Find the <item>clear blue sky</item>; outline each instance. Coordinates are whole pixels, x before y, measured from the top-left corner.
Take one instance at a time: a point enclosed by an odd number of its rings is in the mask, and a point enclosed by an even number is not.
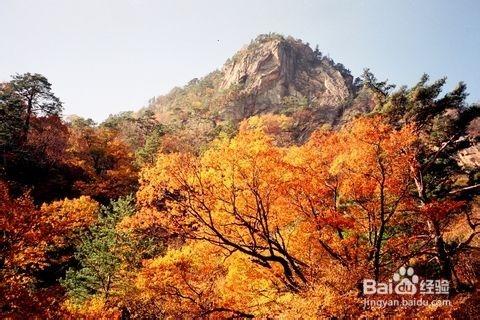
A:
[[[153,96],[163,94],[195,77],[200,77],[219,67],[240,48],[261,33],[276,32],[300,38],[314,46],[318,44],[321,50],[359,75],[364,67],[370,67],[379,78],[388,78],[396,84],[413,84],[424,71],[434,78],[448,75],[448,89],[462,79],[468,84],[471,102],[480,101],[480,1],[418,0],[414,1],[354,0],[307,1],[225,0],[212,1],[94,0],[0,0],[0,80],[6,81],[13,73],[34,72],[42,73],[52,82],[55,93],[65,102],[65,113],[90,117],[98,121],[113,113],[140,108]]]

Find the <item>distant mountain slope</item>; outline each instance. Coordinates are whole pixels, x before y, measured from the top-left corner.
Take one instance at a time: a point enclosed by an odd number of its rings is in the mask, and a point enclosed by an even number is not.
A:
[[[234,134],[241,121],[252,116],[272,113],[288,116],[291,120],[288,130],[294,142],[303,142],[313,130],[323,126],[337,127],[359,114],[369,114],[375,107],[375,91],[364,85],[360,79],[353,77],[348,69],[300,40],[276,34],[270,34],[259,36],[239,51],[220,68],[200,79],[193,79],[186,86],[173,88],[168,94],[152,99],[147,107],[138,112],[127,112],[112,116],[102,124],[118,128],[124,138],[135,150],[144,145],[148,136],[155,131],[156,136],[166,136],[161,139],[164,150],[199,150],[209,142],[222,133],[229,135]],[[463,162],[478,163],[478,149],[470,149],[459,155]],[[386,88],[393,87],[385,82],[379,82]],[[153,130],[159,122],[162,128]],[[480,127],[477,120],[475,129]]]
[[[191,134],[193,138],[203,137],[207,140],[219,132],[235,128],[240,121],[254,115],[270,113],[285,114],[292,117],[296,126],[296,140],[304,140],[312,130],[322,124],[333,125],[339,123],[344,115],[349,115],[355,110],[369,109],[371,97],[360,94],[353,77],[344,66],[323,55],[318,49],[314,50],[300,40],[275,34],[259,36],[225,63],[221,69],[213,72],[201,79],[194,79],[182,88],[176,88],[166,95],[155,98],[145,110],[152,111],[160,122],[178,130],[183,130],[186,135]]]

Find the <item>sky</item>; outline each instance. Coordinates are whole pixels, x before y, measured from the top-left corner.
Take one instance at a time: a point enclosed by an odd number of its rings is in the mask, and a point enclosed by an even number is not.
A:
[[[52,84],[54,93],[64,102],[65,114],[75,114],[102,122],[109,114],[130,110],[139,110],[152,97],[167,93],[174,87],[184,85],[192,78],[201,77],[222,66],[225,61],[259,34],[275,32],[301,39],[313,47],[317,44],[323,53],[342,63],[357,77],[368,66],[381,81],[387,78],[393,83],[413,85],[424,72],[430,74],[432,79],[448,76],[447,89],[453,88],[458,81],[465,81],[469,89],[469,102],[480,102],[480,1],[474,0],[402,0],[322,0],[275,0],[214,0],[210,1],[186,0],[159,1],[149,0],[0,0],[0,81],[8,81],[13,74],[27,72],[40,73],[46,76]]]

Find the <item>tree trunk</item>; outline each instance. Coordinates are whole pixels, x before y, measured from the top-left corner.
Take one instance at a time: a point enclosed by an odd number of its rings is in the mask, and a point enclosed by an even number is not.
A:
[[[23,133],[23,137],[24,141],[26,141],[28,137],[28,133],[30,128],[30,120],[31,118],[33,105],[32,104],[32,99],[29,99],[27,103],[27,113],[24,125]]]
[[[432,223],[435,234],[434,242],[437,253],[437,257],[440,263],[441,277],[447,280],[452,284],[452,264],[451,259],[446,249],[445,242],[441,234],[440,227],[437,221]]]
[[[375,281],[379,282],[380,272],[380,261],[381,253],[382,241],[384,233],[385,227],[384,223],[382,221],[379,231],[376,243],[375,242],[374,253],[374,273]]]
[[[441,277],[447,280],[452,284],[452,263],[451,258],[447,251],[445,242],[441,231],[439,221],[430,221],[431,225],[431,231],[433,231],[434,237],[434,244],[437,258],[440,265]],[[419,199],[422,205],[424,205],[427,203],[427,199],[423,181],[423,177],[421,172],[419,169],[414,176],[415,183]]]

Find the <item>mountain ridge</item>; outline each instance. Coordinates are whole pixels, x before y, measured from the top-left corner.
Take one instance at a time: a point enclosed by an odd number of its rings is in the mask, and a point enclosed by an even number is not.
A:
[[[314,50],[301,40],[273,33],[260,35],[226,61],[222,67],[199,79],[195,78],[183,87],[176,87],[167,94],[152,99],[147,107],[140,110],[139,114],[152,111],[159,122],[176,130],[194,131],[193,136],[208,136],[210,141],[214,133],[233,127],[237,127],[242,120],[255,115],[268,114],[284,114],[290,116],[296,125],[296,140],[304,141],[314,129],[322,125],[334,126],[343,122],[343,118],[359,112],[371,109],[371,97],[361,93],[358,81],[343,64],[334,62],[330,57],[322,55],[318,48]],[[356,99],[360,95],[362,99]]]

